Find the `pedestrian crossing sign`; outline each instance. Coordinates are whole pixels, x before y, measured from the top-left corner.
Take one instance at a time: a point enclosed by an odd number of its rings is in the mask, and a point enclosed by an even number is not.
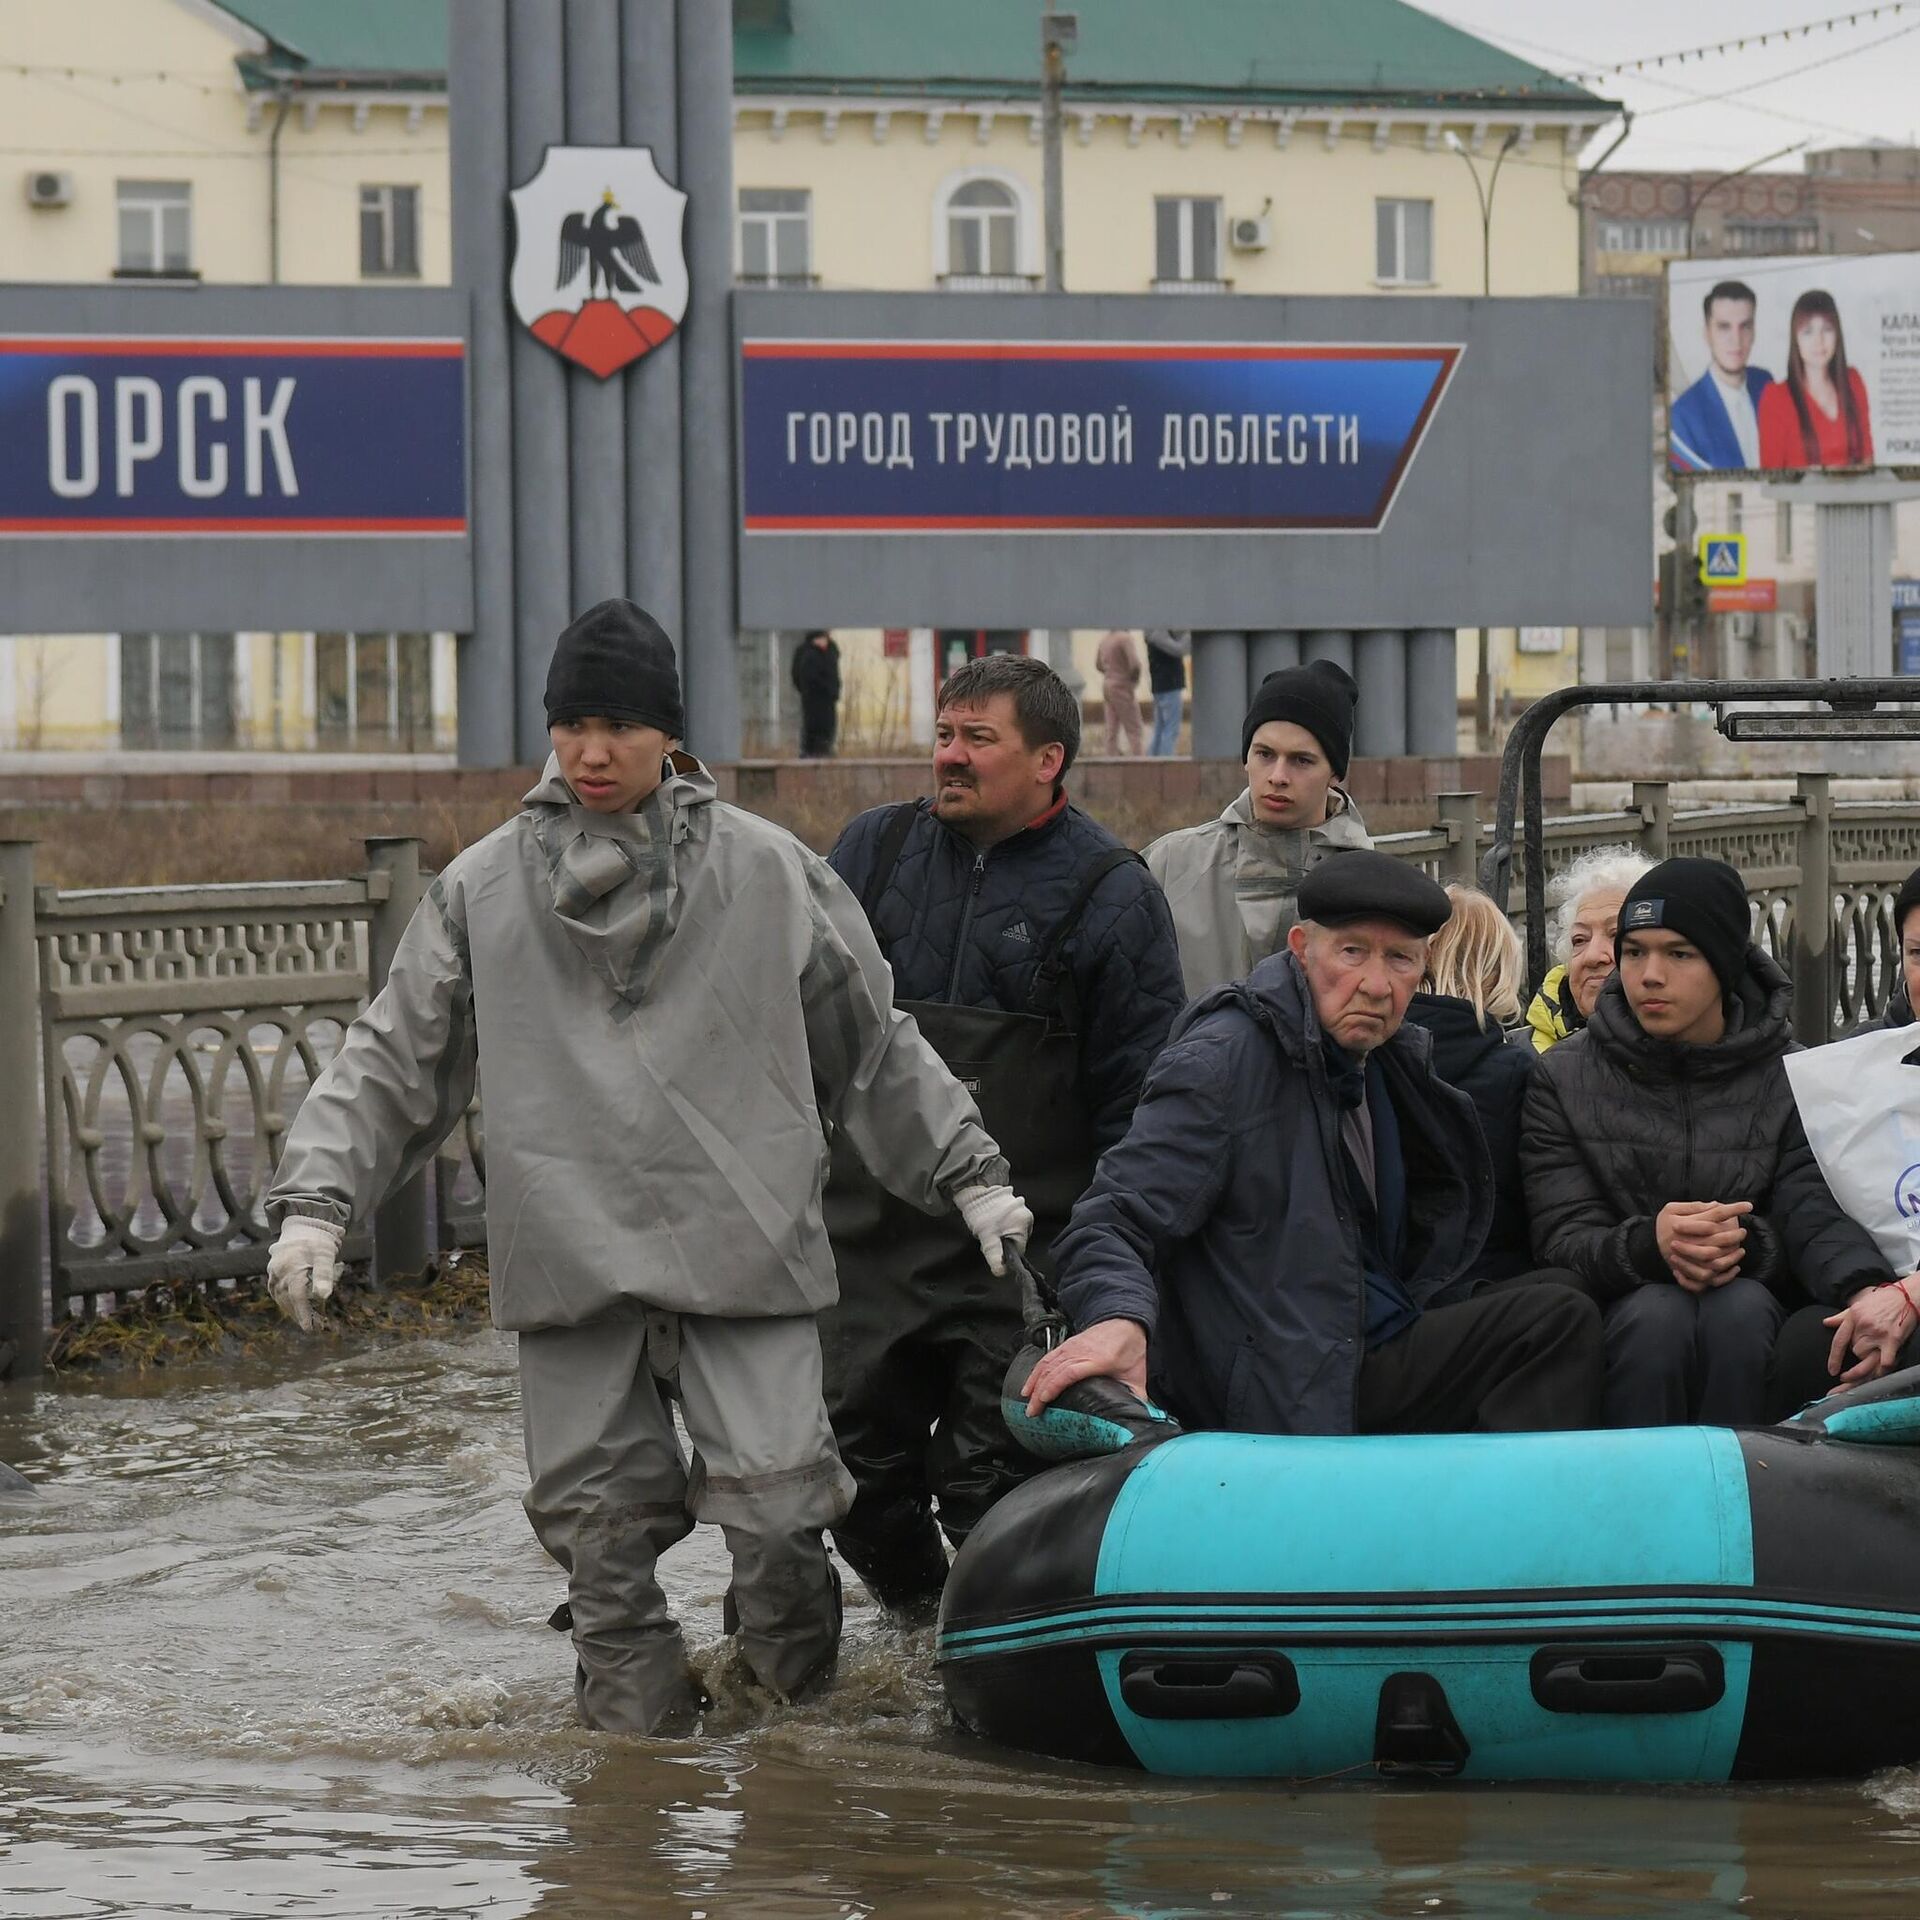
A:
[[[1702,583],[1709,586],[1741,586],[1747,582],[1747,543],[1744,534],[1704,533],[1697,537],[1698,574]]]

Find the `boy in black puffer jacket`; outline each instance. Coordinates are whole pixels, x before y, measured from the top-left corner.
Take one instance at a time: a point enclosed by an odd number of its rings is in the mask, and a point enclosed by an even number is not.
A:
[[[1782,1063],[1792,1046],[1790,980],[1750,939],[1750,909],[1739,873],[1722,862],[1681,858],[1654,867],[1625,897],[1619,927],[1619,971],[1605,984],[1587,1028],[1539,1058],[1524,1114],[1522,1156],[1535,1250],[1541,1260],[1576,1270],[1608,1301],[1606,1419],[1613,1426],[1755,1423],[1763,1418],[1768,1355],[1788,1302],[1803,1298],[1798,1282],[1839,1297],[1891,1277],[1873,1241],[1836,1204],[1806,1142]]]

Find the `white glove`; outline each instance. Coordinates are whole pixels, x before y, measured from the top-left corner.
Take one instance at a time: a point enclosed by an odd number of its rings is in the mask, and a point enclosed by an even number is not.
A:
[[[1006,1273],[1003,1242],[1011,1239],[1023,1255],[1035,1225],[1033,1213],[1009,1185],[976,1185],[954,1190],[951,1197],[966,1226],[979,1243],[990,1272],[998,1277]]]
[[[287,1215],[268,1258],[268,1292],[278,1306],[304,1332],[312,1332],[317,1324],[316,1309],[333,1295],[338,1269],[338,1251],[345,1234],[342,1226],[308,1216]]]

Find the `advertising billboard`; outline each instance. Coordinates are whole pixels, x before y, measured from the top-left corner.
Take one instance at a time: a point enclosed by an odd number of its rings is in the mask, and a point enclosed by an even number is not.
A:
[[[1885,253],[1858,257],[1806,256],[1678,261],[1669,265],[1669,463],[1676,472],[1783,472],[1812,469],[1867,469],[1920,464],[1920,253]]]

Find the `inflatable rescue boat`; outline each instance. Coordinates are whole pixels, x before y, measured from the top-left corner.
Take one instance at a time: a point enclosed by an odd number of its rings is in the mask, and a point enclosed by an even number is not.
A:
[[[1910,1369],[1763,1430],[1692,1428],[1504,1436],[1307,1438],[1192,1432],[1056,1467],[1011,1493],[987,1515],[955,1560],[942,1604],[937,1660],[960,1722],[997,1742],[1041,1754],[1176,1775],[1312,1777],[1413,1773],[1477,1780],[1699,1781],[1846,1776],[1920,1759],[1920,1369]]]

